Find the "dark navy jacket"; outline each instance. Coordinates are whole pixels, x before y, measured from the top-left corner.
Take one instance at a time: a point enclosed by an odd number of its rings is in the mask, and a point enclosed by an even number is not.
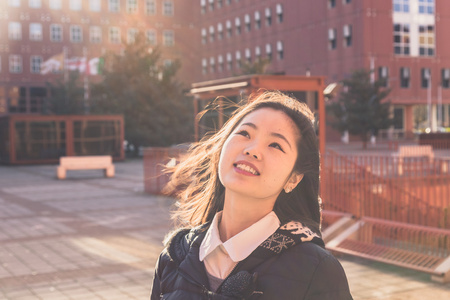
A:
[[[155,271],[151,300],[162,299],[180,299],[184,300],[205,299],[247,299],[256,300],[273,299],[338,300],[345,300],[352,299],[344,271],[340,264],[324,247],[323,241],[317,236],[309,236],[297,230],[290,230],[285,226],[280,228],[257,248],[252,254],[237,265],[216,292],[209,291],[209,284],[203,262],[199,262],[199,248],[208,228],[209,223],[193,229],[183,229],[174,234],[158,259]]]

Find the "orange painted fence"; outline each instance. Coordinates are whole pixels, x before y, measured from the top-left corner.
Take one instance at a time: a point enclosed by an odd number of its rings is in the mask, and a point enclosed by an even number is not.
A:
[[[401,162],[398,157],[388,156],[365,156],[361,155],[343,156],[330,150],[324,155],[321,176],[321,194],[325,210],[349,213],[357,218],[368,217],[439,228],[450,229],[450,161],[443,159],[432,159],[416,157],[404,157]]]

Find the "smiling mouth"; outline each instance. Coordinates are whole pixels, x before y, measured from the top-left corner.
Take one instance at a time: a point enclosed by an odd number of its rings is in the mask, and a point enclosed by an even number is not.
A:
[[[234,167],[240,170],[250,173],[254,175],[261,175],[256,170],[249,166],[244,164],[234,164]]]

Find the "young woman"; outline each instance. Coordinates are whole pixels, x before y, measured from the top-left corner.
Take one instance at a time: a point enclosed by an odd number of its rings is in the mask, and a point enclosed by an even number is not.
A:
[[[340,264],[324,247],[320,231],[319,167],[320,163],[316,134],[313,125],[313,115],[306,105],[279,92],[264,92],[239,108],[218,133],[194,146],[187,158],[175,168],[170,185],[172,191],[178,191],[179,202],[176,216],[189,227],[177,231],[168,238],[165,249],[157,261],[151,299],[312,299],[329,300],[352,299],[344,271]]]

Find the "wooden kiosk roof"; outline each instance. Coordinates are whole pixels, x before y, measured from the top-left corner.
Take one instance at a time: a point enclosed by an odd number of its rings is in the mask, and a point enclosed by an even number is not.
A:
[[[203,100],[214,99],[220,96],[230,97],[244,94],[248,95],[261,89],[272,90],[278,90],[284,92],[291,92],[310,91],[317,92],[319,120],[325,120],[325,107],[323,91],[325,87],[324,77],[318,76],[273,75],[246,75],[221,79],[202,82],[192,84],[190,93],[194,98],[195,115],[198,113],[198,100]],[[319,122],[319,148],[322,155],[325,150],[325,128],[326,122]],[[198,139],[198,123],[195,123],[195,129],[196,139]]]

